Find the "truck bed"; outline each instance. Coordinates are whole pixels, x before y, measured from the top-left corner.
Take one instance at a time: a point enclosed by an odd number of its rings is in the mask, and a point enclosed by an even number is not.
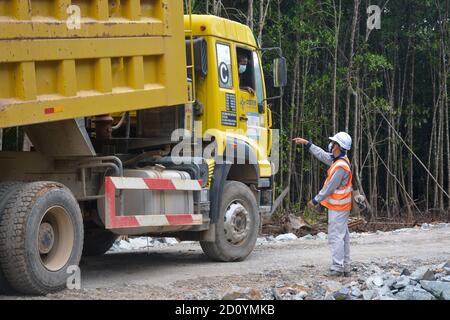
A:
[[[116,1],[94,0],[29,0],[0,0],[0,128],[10,127],[156,107],[179,105],[187,102],[186,59],[184,46],[183,2],[178,0],[126,0]],[[73,22],[66,10],[71,5],[77,5],[81,12],[80,29],[70,29],[66,21]]]

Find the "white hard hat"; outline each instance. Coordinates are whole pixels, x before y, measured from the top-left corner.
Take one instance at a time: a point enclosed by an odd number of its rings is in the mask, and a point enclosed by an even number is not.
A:
[[[338,143],[341,148],[347,150],[348,152],[351,148],[352,144],[352,139],[350,135],[348,133],[344,132],[340,132],[338,133],[332,137],[329,138],[330,140],[335,142]]]

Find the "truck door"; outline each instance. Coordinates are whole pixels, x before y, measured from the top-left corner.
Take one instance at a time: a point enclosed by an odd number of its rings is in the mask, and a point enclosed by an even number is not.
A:
[[[241,47],[237,47],[236,49],[239,80],[239,86],[237,90],[238,118],[238,126],[247,137],[259,142],[260,136],[261,118],[258,109],[258,103],[259,101],[263,102],[264,98],[261,81],[256,81],[257,75],[260,80],[261,78],[261,73],[258,55],[254,51]]]

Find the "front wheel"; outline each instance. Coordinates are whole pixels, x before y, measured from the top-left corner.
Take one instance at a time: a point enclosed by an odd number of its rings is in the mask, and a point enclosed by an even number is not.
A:
[[[260,221],[256,199],[252,191],[245,184],[235,181],[227,181],[225,184],[220,207],[219,219],[215,225],[214,224],[216,237],[214,242],[201,241],[200,244],[205,254],[212,260],[227,262],[244,260],[253,250],[258,236]]]

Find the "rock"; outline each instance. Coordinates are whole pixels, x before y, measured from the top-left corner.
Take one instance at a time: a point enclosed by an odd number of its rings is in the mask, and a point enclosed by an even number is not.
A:
[[[356,287],[352,287],[351,290],[351,295],[357,298],[360,298],[362,295],[362,293],[360,289]]]
[[[424,280],[435,280],[434,273],[426,266],[419,268],[411,274],[410,278],[417,281]]]
[[[393,288],[394,284],[395,283],[396,283],[395,277],[394,279],[392,276],[390,276],[385,280],[384,281],[384,285],[390,288]]]
[[[320,232],[316,235],[317,239],[322,240],[326,240],[327,238],[327,234],[324,233],[324,232]]]
[[[441,277],[440,280],[444,282],[450,282],[450,276],[443,276],[445,277]]]
[[[411,275],[411,273],[408,269],[404,268],[400,274],[401,276],[405,276],[403,275],[407,276]]]
[[[379,267],[376,265],[372,265],[369,269],[369,271],[373,274],[382,274],[383,272],[383,270]]]
[[[327,294],[324,298],[324,300],[335,300],[334,296],[331,294]]]
[[[446,272],[438,272],[440,273],[436,273],[434,274],[436,282],[437,281],[442,281],[441,279],[446,277]]]
[[[333,293],[338,291],[342,288],[342,284],[336,281],[330,280],[325,282],[322,285],[325,289],[327,293]]]
[[[178,241],[174,238],[164,238],[164,243],[171,245],[178,244]]]
[[[425,290],[412,286],[408,286],[404,291],[401,291],[396,294],[395,297],[400,300],[435,300],[434,296]]]
[[[403,275],[399,277],[393,286],[394,288],[399,289],[406,287],[409,285],[410,285],[410,281],[409,277]]]
[[[266,243],[269,241],[264,237],[258,237],[256,243],[257,245],[261,245]]]
[[[304,300],[305,297],[309,295],[310,288],[304,286],[300,284],[294,284],[294,285],[278,287],[273,289],[273,291],[274,295],[277,300]]]
[[[448,261],[444,264],[443,268],[449,276],[450,274],[450,260]]]
[[[236,288],[231,291],[226,293],[223,297],[222,300],[235,300],[239,299],[252,300],[260,300],[262,299],[262,295],[260,291],[256,289],[252,288],[246,288],[244,289],[240,288]]]
[[[430,229],[430,225],[426,223],[423,223],[420,228],[422,230],[429,230]]]
[[[376,287],[380,287],[384,285],[384,281],[382,276],[372,276],[367,279],[368,282],[376,286]],[[369,284],[368,287],[370,286]]]
[[[343,287],[337,291],[333,293],[333,298],[334,296],[335,300],[351,300],[350,293],[350,289],[346,288],[347,287]]]
[[[364,290],[362,293],[363,299],[366,300],[371,300],[376,296],[376,292],[373,290]]]
[[[422,288],[434,295],[435,297],[440,298],[444,298],[444,294],[447,298],[450,298],[450,284],[449,282],[445,282],[433,281],[422,280],[421,282],[420,280],[420,286],[421,284]]]
[[[296,240],[297,238],[297,236],[295,234],[291,233],[286,233],[288,234],[283,234],[279,235],[274,239],[278,241],[283,241]]]
[[[292,296],[291,300],[304,300],[304,298],[309,294],[305,291],[303,291],[298,293],[293,296]]]
[[[305,240],[314,240],[315,238],[313,235],[309,234],[307,235],[306,235],[300,238],[300,239]]]
[[[391,291],[389,287],[386,285],[384,285],[380,288],[375,289],[377,292],[378,296],[386,296],[391,295]]]

